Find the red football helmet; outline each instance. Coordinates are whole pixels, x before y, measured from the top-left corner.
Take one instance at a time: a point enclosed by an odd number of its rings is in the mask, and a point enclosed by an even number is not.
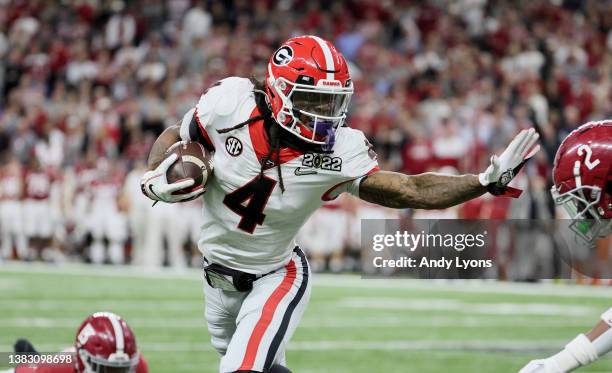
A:
[[[571,228],[581,236],[589,241],[609,235],[612,231],[612,120],[585,123],[570,133],[562,143],[557,152],[554,163],[553,173],[554,185],[551,191],[555,203],[564,207],[574,221]]]
[[[308,35],[289,39],[278,48],[269,60],[265,82],[266,92],[274,118],[282,127],[307,142],[322,145],[325,150],[329,150],[333,147],[335,130],[343,125],[353,91],[353,86],[345,59],[330,42],[315,36]]]
[[[139,355],[134,334],[126,322],[117,315],[109,312],[98,312],[90,316],[83,322],[78,330],[75,343],[76,353],[75,370],[79,373],[122,373],[135,372],[139,359]]]

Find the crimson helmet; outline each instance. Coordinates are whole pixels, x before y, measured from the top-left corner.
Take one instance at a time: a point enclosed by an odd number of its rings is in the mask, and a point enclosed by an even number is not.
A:
[[[81,325],[78,330],[75,343],[76,352],[75,367],[77,373],[122,373],[135,372],[138,364],[139,358],[134,334],[126,322],[117,315],[109,312],[98,312],[88,317]]]
[[[555,203],[564,207],[574,221],[571,226],[574,231],[589,241],[609,235],[612,231],[612,119],[603,121],[589,122],[579,127],[570,133],[562,143],[557,152],[554,163],[553,172],[554,185],[551,191]]]
[[[335,130],[343,125],[353,91],[353,85],[345,59],[330,42],[316,36],[309,35],[292,38],[286,41],[275,51],[268,63],[265,85],[268,99],[274,119],[285,129],[307,142],[324,146],[324,150],[329,150],[333,147]]]

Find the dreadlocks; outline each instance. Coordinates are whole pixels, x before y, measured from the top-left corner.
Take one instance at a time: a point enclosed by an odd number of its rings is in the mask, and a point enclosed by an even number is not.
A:
[[[268,132],[270,145],[268,153],[260,162],[261,164],[259,179],[263,178],[265,168],[272,160],[272,156],[276,165],[281,192],[284,193],[285,189],[281,170],[280,157],[281,137],[278,124],[274,120],[270,109],[266,100],[264,84],[258,81],[254,78],[249,78],[256,88],[252,91],[256,93],[255,100],[260,115],[248,119],[232,127],[217,130],[218,134],[227,133],[258,121],[264,120],[264,127]]]
[[[260,160],[261,166],[259,177],[263,178],[264,171],[267,165],[271,163],[276,165],[281,192],[284,193],[285,189],[281,170],[280,153],[281,147],[287,147],[299,150],[303,152],[323,153],[326,154],[333,153],[333,150],[323,150],[320,145],[307,143],[294,136],[288,136],[285,131],[279,129],[280,125],[275,121],[268,103],[264,84],[253,77],[249,79],[254,85],[253,93],[255,94],[255,99],[256,105],[260,114],[256,116],[231,127],[217,130],[218,134],[227,133],[263,119],[264,123],[264,128],[268,135],[270,145],[268,153],[264,158]]]

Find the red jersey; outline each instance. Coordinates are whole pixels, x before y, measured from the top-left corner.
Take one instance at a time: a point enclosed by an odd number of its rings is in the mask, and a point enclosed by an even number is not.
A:
[[[3,172],[0,172],[0,200],[17,200],[21,199],[22,194],[23,190],[23,175],[19,172],[14,172],[7,171]]]
[[[26,198],[39,200],[48,199],[51,193],[52,185],[56,180],[56,176],[49,170],[27,170],[25,176],[25,190]]]
[[[34,367],[30,366],[20,366],[15,369],[15,373],[76,373],[75,367],[73,363],[67,364],[46,364]],[[138,364],[136,368],[136,373],[148,373],[148,366],[146,361],[143,355],[139,353],[139,360]]]

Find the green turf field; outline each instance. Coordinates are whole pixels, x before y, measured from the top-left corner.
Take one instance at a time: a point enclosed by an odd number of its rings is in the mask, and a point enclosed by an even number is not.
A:
[[[288,365],[296,373],[454,372],[515,372],[529,359],[556,351],[577,334],[590,328],[600,313],[612,305],[612,290],[608,288],[593,288],[563,285],[536,285],[487,282],[446,282],[395,280],[363,280],[356,276],[315,275],[313,295],[301,325],[289,346]],[[122,315],[136,332],[139,347],[148,360],[152,372],[216,372],[218,356],[209,344],[203,314],[203,297],[199,272],[146,272],[133,268],[31,265],[9,263],[0,265],[0,352],[9,352],[16,337],[28,337],[40,351],[51,352],[71,345],[78,324],[93,311],[109,310]],[[612,359],[608,358],[582,370],[586,372],[612,372]]]

